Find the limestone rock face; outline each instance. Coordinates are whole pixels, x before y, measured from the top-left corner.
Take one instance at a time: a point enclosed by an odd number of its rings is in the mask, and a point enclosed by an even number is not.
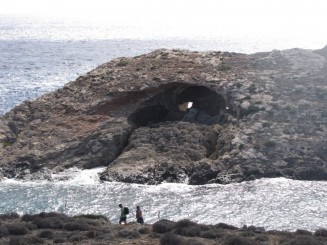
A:
[[[60,89],[32,101],[26,101],[0,117],[0,173],[2,177],[31,179],[50,178],[50,174],[58,172],[70,167],[89,168],[106,165],[108,169],[99,176],[103,180],[155,184],[163,182],[182,182],[192,184],[221,183],[239,182],[264,177],[284,177],[309,180],[327,180],[327,46],[319,51],[296,49],[253,54],[249,55],[224,52],[194,52],[183,50],[156,50],[151,53],[131,58],[118,58],[100,66]]]

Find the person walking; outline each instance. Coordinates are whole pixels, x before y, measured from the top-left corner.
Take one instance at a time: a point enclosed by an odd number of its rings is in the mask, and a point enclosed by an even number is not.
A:
[[[137,206],[136,211],[136,215],[137,223],[143,224],[144,222],[144,221],[143,217],[142,212],[139,206]]]
[[[119,224],[126,224],[127,220],[127,215],[125,209],[122,204],[119,204],[119,207],[121,211],[119,222]]]

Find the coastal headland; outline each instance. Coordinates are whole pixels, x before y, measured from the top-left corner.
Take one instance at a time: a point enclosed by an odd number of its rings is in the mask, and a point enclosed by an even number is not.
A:
[[[154,184],[165,182],[180,182],[194,184],[220,183],[225,184],[266,177],[283,177],[302,180],[327,180],[327,113],[327,46],[320,50],[295,49],[249,54],[222,52],[203,52],[159,49],[144,55],[128,58],[118,58],[104,64],[68,83],[62,88],[17,106],[0,118],[0,176],[8,178],[34,179],[49,179],[50,175],[71,167],[86,169],[102,166],[108,167],[99,177],[104,181],[119,181],[131,183]]]

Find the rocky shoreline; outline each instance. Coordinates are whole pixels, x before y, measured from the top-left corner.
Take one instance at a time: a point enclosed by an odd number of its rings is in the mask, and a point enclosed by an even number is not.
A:
[[[219,223],[215,225],[205,225],[196,223],[189,220],[182,220],[175,222],[167,220],[160,220],[153,224],[138,224],[134,222],[124,225],[112,224],[105,216],[88,214],[71,217],[61,213],[50,212],[31,215],[27,214],[20,216],[15,213],[0,215],[0,244],[6,245],[51,244],[58,244],[103,245],[110,244],[163,245],[233,245],[237,244],[244,245],[273,245],[285,244],[300,245],[322,245],[327,244],[327,229],[319,229],[314,232],[303,230],[297,230],[293,232],[271,230],[267,231],[263,227],[245,226],[239,228],[223,223]]]
[[[26,101],[0,117],[0,177],[28,179],[43,179],[72,166],[85,169],[101,166],[108,166],[101,176],[102,181],[119,181],[132,183],[153,184],[164,182],[186,182],[193,184],[221,183],[225,184],[266,177],[284,177],[303,180],[327,180],[327,113],[327,46],[320,50],[309,50],[295,49],[246,55],[226,52],[195,52],[184,50],[156,50],[151,53],[131,58],[119,58],[100,66],[60,89],[32,101]]]

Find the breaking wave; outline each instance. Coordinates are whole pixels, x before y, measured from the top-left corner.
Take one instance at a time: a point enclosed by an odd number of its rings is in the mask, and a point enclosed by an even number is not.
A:
[[[1,182],[0,191],[0,198],[1,202],[0,213],[16,212],[20,214],[56,211],[65,213],[69,215],[86,214],[102,214],[107,216],[112,222],[117,223],[119,218],[119,211],[118,204],[122,203],[129,207],[132,211],[128,218],[129,221],[135,221],[135,216],[133,211],[137,205],[141,206],[147,223],[153,223],[160,219],[179,220],[185,218],[204,224],[214,224],[222,222],[237,226],[252,225],[263,227],[267,229],[289,230],[304,229],[312,231],[322,227],[327,227],[327,182],[319,181],[301,181],[282,178],[265,179],[225,185],[213,184],[198,186],[193,186],[184,184],[164,183],[156,186],[113,182],[101,182],[98,177],[98,173],[104,170],[104,168],[97,168],[89,170],[80,170],[73,168],[59,174],[52,175],[52,180],[46,181],[27,182],[11,179],[7,179]]]

